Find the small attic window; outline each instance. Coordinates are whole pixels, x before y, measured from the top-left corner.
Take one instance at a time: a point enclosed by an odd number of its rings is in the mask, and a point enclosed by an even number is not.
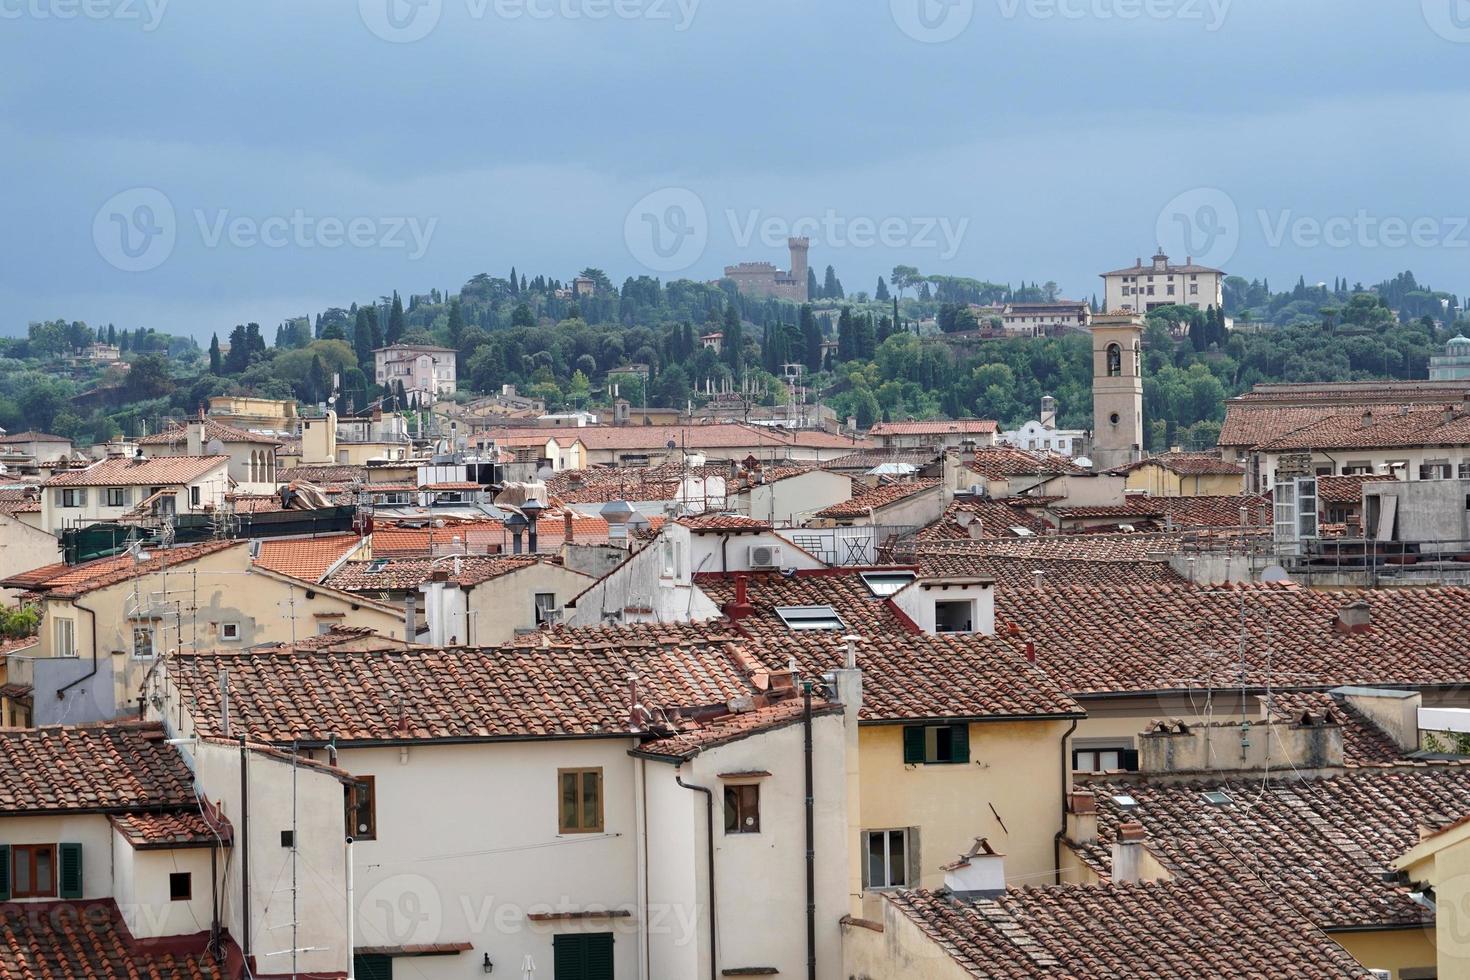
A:
[[[1032,529],[1020,526],[1012,526],[1008,529],[1017,537],[1022,538],[1027,538],[1035,536],[1035,533]]]
[[[1136,809],[1138,806],[1136,799],[1129,795],[1115,795],[1111,797],[1113,803],[1120,808],[1127,810]]]
[[[1221,791],[1209,791],[1202,793],[1202,799],[1207,803],[1213,806],[1222,806],[1232,804],[1233,800],[1228,793]]]
[[[835,630],[844,629],[845,625],[834,609],[829,605],[812,605],[810,606],[794,606],[776,607],[774,611],[790,630]]]
[[[386,567],[388,563],[388,559],[374,559],[370,564],[367,570],[370,573],[377,573],[383,571]]]
[[[885,598],[893,595],[915,580],[917,575],[914,571],[883,571],[879,572],[860,572],[860,577],[872,595],[879,598]]]

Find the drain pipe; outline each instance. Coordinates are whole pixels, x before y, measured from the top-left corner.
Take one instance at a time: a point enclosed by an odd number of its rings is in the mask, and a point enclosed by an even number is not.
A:
[[[813,746],[812,682],[807,680],[803,682],[804,772],[805,779],[806,911],[807,971],[808,980],[817,980],[815,880]]]
[[[707,851],[709,907],[710,974],[710,980],[717,980],[719,973],[717,965],[716,948],[717,935],[715,914],[716,906],[715,877],[715,839],[713,835],[714,821],[713,817],[714,805],[713,793],[709,788],[685,783],[676,768],[676,784],[686,789],[704,794],[706,798]]]
[[[1068,754],[1068,740],[1078,727],[1078,721],[1075,717],[1061,739],[1061,808],[1062,820],[1061,827],[1054,836],[1054,852],[1055,884],[1062,885],[1061,850],[1061,842],[1067,831],[1068,799],[1071,786],[1071,763]]]
[[[250,847],[249,832],[248,785],[248,751],[246,745],[246,737],[243,733],[239,736],[240,754],[240,782],[241,794],[240,817],[242,921],[242,953],[248,966],[250,961],[251,951],[251,918],[249,864],[249,853]]]
[[[57,700],[63,700],[66,692],[72,688],[95,676],[98,671],[98,647],[96,617],[95,611],[76,602],[72,602],[74,607],[89,614],[91,625],[92,647],[92,666],[89,672],[61,687],[57,691]]]

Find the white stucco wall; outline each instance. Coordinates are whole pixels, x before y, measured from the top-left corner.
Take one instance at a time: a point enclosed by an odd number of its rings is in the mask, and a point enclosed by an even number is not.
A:
[[[192,935],[210,930],[211,925],[210,849],[206,847],[163,850],[136,850],[114,829],[112,840],[115,898],[129,929],[136,938]],[[191,874],[191,900],[172,901],[170,897],[170,875],[179,872]],[[227,863],[228,849],[222,849],[219,862],[222,867]]]
[[[11,845],[77,843],[82,844],[83,896],[85,900],[110,897],[113,893],[111,849],[111,828],[107,816],[99,814],[67,814],[55,816],[0,817],[0,842]],[[56,901],[52,898],[13,899],[17,902]],[[59,867],[53,869],[53,874],[59,872]]]

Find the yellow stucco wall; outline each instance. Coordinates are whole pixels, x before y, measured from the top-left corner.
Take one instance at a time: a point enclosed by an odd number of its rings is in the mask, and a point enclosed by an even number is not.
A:
[[[973,980],[972,975],[957,963],[916,925],[885,901],[873,914],[881,916],[882,931],[851,925],[844,927],[844,974],[853,980]]]
[[[940,867],[966,852],[976,837],[986,837],[997,851],[1005,855],[1006,879],[1015,885],[1051,883],[1054,864],[1053,837],[1061,827],[1061,738],[1070,723],[1061,721],[1019,721],[970,724],[970,763],[962,765],[905,765],[903,761],[903,725],[863,725],[859,734],[861,769],[861,821],[863,830],[919,827],[920,887],[940,888],[944,877]],[[875,901],[864,902],[866,913],[879,914]]]
[[[1386,969],[1392,971],[1392,980],[1403,980],[1400,971],[1413,968],[1434,970],[1436,962],[1435,928],[1368,932],[1335,932],[1328,934],[1365,967],[1371,969]],[[1465,980],[1470,974],[1465,969],[1463,960],[1459,972],[1445,972],[1442,966],[1438,974],[1439,980]]]
[[[1182,496],[1226,496],[1240,494],[1244,487],[1244,476],[1224,474],[1195,476],[1180,476],[1156,464],[1137,468],[1127,475],[1125,490],[1146,492],[1153,496],[1177,497]]]

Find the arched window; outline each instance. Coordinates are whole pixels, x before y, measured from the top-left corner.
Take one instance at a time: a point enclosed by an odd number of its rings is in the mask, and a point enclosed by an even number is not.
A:
[[[254,451],[251,451],[249,455],[249,482],[256,482],[256,455]]]
[[[1109,344],[1106,351],[1107,361],[1107,375],[1110,377],[1116,377],[1121,375],[1121,348],[1117,343]]]

